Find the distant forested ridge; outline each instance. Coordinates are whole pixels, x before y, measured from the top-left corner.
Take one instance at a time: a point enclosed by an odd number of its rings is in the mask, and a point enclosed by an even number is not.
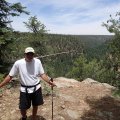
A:
[[[14,38],[16,38],[16,40],[14,40],[14,43],[9,44],[8,48],[11,50],[5,52],[3,58],[4,63],[12,63],[16,60],[21,58],[24,57],[24,51],[25,47],[30,46],[31,46],[35,49],[37,57],[46,55],[59,53],[64,52],[70,52],[66,54],[57,55],[41,58],[42,61],[45,67],[46,71],[54,76],[65,76],[72,68],[73,63],[75,59],[79,57],[80,55],[84,53],[87,57],[91,59],[96,57],[96,53],[97,55],[97,57],[101,57],[96,51],[100,53],[101,50],[105,49],[104,46],[104,44],[112,38],[112,36],[106,35],[71,35],[53,34],[45,34],[41,36],[40,34],[34,36],[34,34],[32,33],[26,33],[14,32]],[[101,49],[97,49],[97,48],[101,47]],[[104,53],[101,54],[104,55]]]
[[[81,54],[85,54],[85,57],[86,55],[88,59],[91,58],[97,58],[98,56],[98,52],[100,53],[103,50],[99,57],[103,56],[105,52],[106,47],[105,45],[108,40],[109,41],[112,37],[113,36],[101,35],[63,35],[53,34],[49,34],[47,35],[48,41],[46,43],[47,48],[49,52],[46,54],[51,54],[49,53],[51,50],[51,53],[56,53],[66,51],[74,51],[69,54],[65,54],[53,57],[58,60],[54,61],[54,59],[52,62],[54,66],[54,70],[55,68],[58,69],[53,72],[58,76],[66,76],[67,73],[71,70],[73,63],[77,57],[78,58]],[[96,51],[97,47],[98,49],[98,51]],[[103,47],[105,46],[105,48]],[[97,53],[97,57],[96,55]],[[100,48],[102,49],[99,49]]]

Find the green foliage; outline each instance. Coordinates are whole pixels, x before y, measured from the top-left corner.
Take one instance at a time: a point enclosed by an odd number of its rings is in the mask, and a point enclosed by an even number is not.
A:
[[[12,49],[8,47],[9,45],[9,44],[13,43],[14,38],[12,33],[13,31],[13,29],[12,29],[10,24],[12,21],[11,22],[9,18],[11,17],[18,16],[22,13],[28,14],[29,13],[24,10],[26,8],[24,7],[19,3],[12,4],[4,0],[1,0],[0,3],[0,62],[2,63],[4,59],[4,55],[5,56],[10,55],[8,54],[6,55],[6,51],[4,50],[10,49],[10,50]]]
[[[0,82],[2,82],[4,78],[3,79],[4,75],[5,74],[0,74]]]
[[[117,12],[115,16],[114,15],[114,19],[111,14],[110,16],[110,18],[111,19],[107,20],[107,23],[103,23],[103,27],[104,25],[110,33],[115,33],[115,35],[119,34],[120,33],[120,29],[119,24],[120,26],[120,19],[119,21],[120,17],[120,12]]]
[[[69,52],[69,53],[65,54],[62,54],[49,57],[41,58],[43,64],[46,72],[50,75],[55,77],[60,76],[66,76],[67,78],[67,73],[72,69],[74,60],[78,57],[83,53],[85,52],[87,57],[86,58],[87,60],[91,56],[93,55],[89,61],[93,59],[95,55],[93,54],[97,51],[93,51],[88,55],[88,51],[84,51],[84,49],[91,51],[90,46],[89,46],[85,44],[90,44],[94,47],[92,48],[98,47],[94,45],[98,42],[97,44],[100,45],[100,44],[104,43],[106,38],[108,39],[111,36],[105,36],[98,38],[99,36],[84,36],[66,35],[61,35],[47,34],[43,34],[45,35],[41,37],[41,33],[40,35],[39,33],[35,35],[32,33],[24,33],[14,32],[14,38],[13,42],[8,45],[7,49],[5,49],[4,54],[4,61],[8,62],[12,62],[12,63],[16,60],[22,57],[23,57],[25,47],[30,46],[34,48],[36,52],[36,56],[46,55],[59,53],[64,52]],[[74,78],[79,78],[79,75],[76,75],[78,76]],[[90,41],[88,38],[90,37]],[[72,51],[74,52],[70,52],[68,51]],[[91,40],[91,43],[90,42]],[[101,42],[102,40],[102,43]]]
[[[46,83],[42,82],[42,86],[43,94],[44,95],[46,96],[51,94],[51,92],[50,85],[49,87]]]
[[[45,28],[46,26],[39,21],[38,21],[36,16],[32,16],[34,17],[30,17],[28,21],[29,22],[24,22],[24,23],[28,29],[29,30],[34,33],[38,33],[42,34],[46,32]]]
[[[110,69],[112,68],[107,68],[106,62],[105,64],[101,59],[101,61],[97,61],[97,59],[94,59],[90,61],[87,59],[86,58],[84,55],[81,55],[79,58],[74,61],[74,64],[72,70],[66,75],[69,77],[75,78],[80,81],[81,81],[87,78],[91,78],[100,82],[103,82],[108,83],[112,85],[116,86],[115,76],[116,76],[113,70]]]
[[[45,43],[46,39],[45,35],[46,31],[45,28],[46,28],[44,24],[43,24],[38,20],[36,16],[32,16],[34,17],[30,17],[28,20],[28,22],[24,22],[25,26],[33,33],[29,34],[30,35],[26,37],[26,39],[29,43],[30,46],[34,47],[37,54],[41,55],[46,54],[47,50],[46,49]]]
[[[114,97],[120,98],[120,89],[113,91],[113,96],[116,96]]]
[[[119,67],[120,69],[120,26],[119,28],[120,24],[120,12],[117,12],[115,16],[114,15],[114,19],[110,14],[110,19],[106,22],[108,23],[103,23],[103,26],[105,26],[109,32],[113,33],[115,34],[112,40],[109,44],[109,50],[107,56],[107,60],[108,62],[106,63],[109,63],[109,67],[113,73],[114,75],[114,82],[112,82],[116,85],[114,86],[120,86],[120,82],[117,81],[119,81],[119,77],[117,76],[120,76]]]
[[[81,81],[82,80],[86,78],[91,78],[95,79],[97,76],[99,69],[99,64],[98,64],[96,59],[93,59],[93,60],[89,62],[85,57],[86,56],[82,55],[77,59],[76,60],[74,63],[74,65],[72,69],[68,74],[68,76],[73,77]]]
[[[45,81],[41,81],[42,88],[42,92],[44,96],[47,96],[52,94],[52,90],[50,85],[49,87],[48,83],[47,85]],[[54,87],[53,91],[53,95],[59,94],[58,93],[58,92],[56,88]]]
[[[0,91],[0,95],[2,95],[3,90],[1,88]]]
[[[84,65],[84,78],[87,78],[85,77],[90,78],[97,79],[97,77],[99,73],[98,73],[100,68],[98,63],[96,59],[93,59],[93,60],[89,62]]]
[[[10,16],[15,17],[13,16],[18,16],[22,13],[24,13],[28,14],[29,13],[24,10],[26,8],[24,7],[19,3],[12,4],[4,0],[1,0],[0,3],[0,31],[1,35],[4,35],[4,32],[8,30],[12,30],[11,29],[9,26],[8,28],[8,24],[12,22],[13,21],[11,21],[7,18]]]
[[[9,89],[13,87],[12,84],[8,83],[10,84],[7,84],[6,88]]]

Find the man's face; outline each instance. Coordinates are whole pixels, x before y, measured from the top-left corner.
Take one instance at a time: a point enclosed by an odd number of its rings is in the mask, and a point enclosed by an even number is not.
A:
[[[28,62],[32,61],[33,57],[34,57],[34,53],[30,52],[26,53],[25,54],[25,58]]]

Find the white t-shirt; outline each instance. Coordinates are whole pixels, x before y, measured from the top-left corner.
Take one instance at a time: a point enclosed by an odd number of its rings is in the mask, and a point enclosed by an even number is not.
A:
[[[40,75],[43,74],[44,74],[44,70],[40,60],[36,58],[32,58],[34,59],[30,62],[27,62],[24,57],[23,59],[17,60],[14,64],[11,70],[10,71],[9,75],[12,76],[14,76],[18,74],[19,72],[20,79],[20,83],[23,85],[28,86],[32,86],[38,84],[40,81]],[[34,87],[30,88],[28,88],[27,91],[28,93],[32,93],[34,91]],[[25,92],[25,87],[20,86],[22,87],[20,87],[21,92]],[[38,90],[41,86],[40,84],[36,86],[36,90]]]

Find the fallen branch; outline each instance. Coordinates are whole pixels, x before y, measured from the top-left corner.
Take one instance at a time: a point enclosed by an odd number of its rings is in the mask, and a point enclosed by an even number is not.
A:
[[[75,49],[74,51],[70,51],[57,53],[53,54],[46,55],[35,57],[38,58],[43,58],[47,57],[54,56],[62,54],[67,54],[68,53],[75,52]]]

